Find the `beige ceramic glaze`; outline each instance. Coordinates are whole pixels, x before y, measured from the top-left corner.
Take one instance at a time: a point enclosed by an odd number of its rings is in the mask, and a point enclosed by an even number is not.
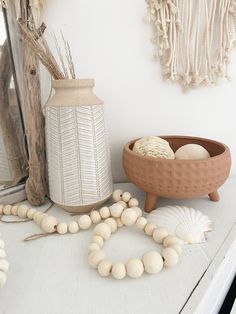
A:
[[[61,207],[71,212],[77,212],[82,213],[98,207],[109,198],[112,192],[112,181],[110,163],[110,154],[106,129],[104,120],[103,103],[93,92],[94,80],[89,79],[85,80],[60,80],[52,82],[55,93],[53,97],[46,106],[46,132],[47,154],[50,196],[53,201]]]

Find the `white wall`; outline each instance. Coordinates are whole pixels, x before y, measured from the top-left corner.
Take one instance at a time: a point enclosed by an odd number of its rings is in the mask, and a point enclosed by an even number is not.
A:
[[[150,41],[151,33],[151,28],[144,20],[146,13],[146,5],[145,0],[54,0],[49,2],[45,15],[45,20],[50,31],[56,31],[63,30],[65,37],[69,40],[74,58],[79,78],[95,78],[96,82],[95,93],[105,101],[106,109],[106,117],[109,131],[112,154],[113,172],[115,180],[122,180],[124,176],[122,165],[122,147],[130,139],[147,135],[181,134],[207,137],[222,141],[230,146],[233,157],[233,163],[232,174],[236,176],[236,54],[232,53],[232,63],[230,67],[231,82],[222,81],[217,87],[205,87],[183,94],[179,85],[162,81],[159,65],[152,60],[154,47]],[[47,87],[45,83],[45,95]]]

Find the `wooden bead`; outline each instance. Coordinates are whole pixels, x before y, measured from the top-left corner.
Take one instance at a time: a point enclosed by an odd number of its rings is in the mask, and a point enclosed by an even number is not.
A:
[[[115,218],[115,219],[117,223],[118,228],[123,227],[123,224],[120,218]]]
[[[7,272],[9,268],[9,262],[8,261],[4,259],[0,259],[0,271],[2,271]]]
[[[4,249],[5,247],[5,243],[1,238],[0,240],[0,249]]]
[[[140,259],[134,258],[135,259],[131,259],[127,262],[126,267],[127,273],[129,277],[134,278],[140,278],[144,271],[144,267],[142,261]]]
[[[78,223],[79,227],[83,230],[85,230],[91,227],[92,223],[91,218],[90,219],[89,215],[83,215],[78,218]]]
[[[37,212],[36,209],[32,208],[30,208],[27,213],[27,218],[32,219],[33,219],[33,217],[36,213]]]
[[[163,246],[166,247],[167,247],[173,244],[181,245],[185,242],[183,240],[174,236],[168,235],[170,236],[165,237],[163,241]]]
[[[125,202],[127,203],[127,201],[128,203],[131,198],[132,197],[130,193],[128,192],[124,192],[122,195],[121,199]]]
[[[45,213],[40,212],[39,215],[37,215],[35,220],[36,224],[40,226],[42,221],[46,216],[47,218],[47,214]]]
[[[27,217],[27,213],[29,209],[29,206],[28,206],[24,204],[23,204],[19,206],[17,211],[17,215],[21,218],[25,218]]]
[[[158,273],[162,270],[163,266],[163,260],[161,256],[158,252],[152,250],[152,251],[147,252],[143,255],[142,259],[144,266],[145,272],[149,273],[150,274],[154,274]]]
[[[114,278],[119,280],[124,278],[126,275],[126,268],[124,264],[122,263],[117,263],[112,266],[112,274]]]
[[[112,267],[112,263],[108,260],[105,259],[101,261],[98,265],[98,272],[102,277],[106,277],[110,275]]]
[[[116,232],[117,230],[117,223],[115,219],[111,217],[107,218],[104,222],[109,225],[112,233]]]
[[[177,253],[179,257],[182,253],[182,251],[183,251],[181,246],[176,244],[171,244],[173,245],[167,246],[173,249],[177,252]]]
[[[41,223],[41,228],[44,232],[48,233],[52,233],[56,231],[57,225],[57,219],[53,216],[48,216],[44,218]]]
[[[147,223],[144,229],[145,233],[149,236],[152,236],[155,229],[157,228],[156,225],[149,223]]]
[[[12,205],[5,205],[3,208],[3,214],[6,215],[11,215],[11,211]]]
[[[128,208],[124,210],[121,216],[121,220],[124,225],[126,226],[130,226],[134,224],[135,224],[136,221],[138,217],[137,218],[137,214],[136,211],[131,208]]]
[[[138,207],[132,207],[133,210],[135,210],[138,218],[143,216],[141,215],[143,214],[141,209]]]
[[[137,199],[135,198],[131,198],[128,203],[128,205],[130,208],[133,207],[138,207],[139,203]]]
[[[18,206],[19,205],[16,205],[12,206],[11,210],[11,214],[15,216],[17,216]]]
[[[68,227],[67,223],[62,223],[64,222],[60,223],[57,225],[57,232],[62,235],[67,233],[68,231]]]
[[[94,229],[94,235],[96,235],[100,236],[104,239],[107,240],[111,235],[111,231],[110,226],[107,225],[109,224],[103,223],[99,223]]]
[[[79,226],[77,222],[75,221],[71,222],[70,222],[68,226],[68,230],[70,234],[71,232],[73,234],[78,232],[79,230]]]
[[[179,258],[178,253],[172,248],[168,247],[168,248],[163,249],[161,253],[162,256],[164,260],[164,266],[167,267],[171,267],[175,266],[178,262]]]
[[[168,232],[167,229],[163,228],[156,228],[153,233],[153,237],[154,241],[160,244],[163,242],[164,238],[166,238],[168,236]]]
[[[5,205],[2,205],[1,203],[0,208],[0,215],[4,214],[3,213],[3,209]]]
[[[119,218],[121,215],[124,209],[123,206],[117,203],[113,204],[111,207],[110,205],[110,210],[111,216],[115,218]]]
[[[116,202],[120,201],[121,199],[121,195],[122,197],[123,190],[119,189],[118,189],[114,191],[112,195],[113,201]]]
[[[125,202],[121,200],[122,201],[118,201],[117,204],[121,205],[123,208],[124,209],[128,207],[126,202]]]
[[[91,220],[93,224],[96,224],[100,222],[101,221],[101,217],[98,211],[95,210],[91,212],[90,215]]]
[[[92,238],[91,242],[98,244],[100,247],[100,249],[103,245],[104,241],[102,237],[97,235],[94,235]]]
[[[110,211],[108,207],[102,207],[100,210],[100,214],[102,218],[102,219],[106,219],[106,218],[110,217]]]
[[[41,212],[37,211],[36,212],[33,216],[33,221],[36,222],[39,215],[41,215]]]
[[[105,259],[105,253],[101,250],[96,250],[89,253],[88,257],[88,261],[89,265],[93,268],[97,268],[99,263],[103,260]]]
[[[100,246],[96,243],[90,243],[90,245],[88,247],[88,251],[89,253],[96,250],[100,250]]]
[[[0,271],[0,287],[3,287],[5,285],[7,278],[6,274],[4,273],[6,272]]]
[[[0,249],[0,259],[5,259],[6,257],[6,253],[4,249]]]
[[[138,229],[142,229],[143,230],[147,224],[147,219],[144,217],[139,217],[136,222],[136,226]]]

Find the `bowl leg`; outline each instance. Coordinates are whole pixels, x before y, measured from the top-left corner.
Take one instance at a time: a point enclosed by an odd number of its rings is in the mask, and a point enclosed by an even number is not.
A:
[[[146,194],[145,209],[144,207],[145,212],[150,212],[154,209],[155,209],[157,201],[158,201],[158,197],[157,195],[153,195],[153,194],[148,193]]]
[[[215,201],[215,202],[220,200],[220,197],[218,191],[217,190],[209,194],[208,195],[211,201]]]

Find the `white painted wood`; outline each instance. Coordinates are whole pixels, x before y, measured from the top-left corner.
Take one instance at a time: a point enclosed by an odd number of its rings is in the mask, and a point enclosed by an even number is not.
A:
[[[224,242],[236,219],[236,212],[235,208],[236,196],[233,192],[236,182],[236,178],[229,180],[221,190],[221,202],[217,203],[210,202],[206,197],[200,199],[180,201],[161,200],[159,205],[174,204],[183,204],[201,210],[212,218],[217,228],[209,234],[208,243],[201,245],[186,246],[178,266],[172,269],[164,270],[159,274],[153,276],[145,275],[141,278],[136,280],[127,278],[121,281],[116,281],[112,278],[106,279],[100,278],[96,271],[88,267],[86,259],[86,250],[93,230],[84,231],[74,235],[53,235],[27,243],[21,241],[27,236],[42,231],[32,222],[20,224],[0,224],[1,231],[6,243],[8,258],[11,266],[8,273],[8,280],[4,288],[0,290],[0,314],[14,314],[18,313],[27,314],[101,314],[105,313],[120,314],[175,314],[182,310],[196,287]],[[154,248],[161,249],[149,238],[143,236],[141,232],[135,229],[124,228],[116,233],[106,244],[104,249],[108,257],[113,261],[124,261],[133,257],[138,257],[146,251]],[[131,192],[136,197],[141,200],[142,207],[144,200],[144,194],[131,184],[116,184],[120,187]],[[61,209],[55,206],[50,212],[56,215],[60,221],[70,221],[75,219]],[[42,211],[49,206],[49,202],[40,207]]]
[[[230,314],[236,314],[236,299],[231,310]]]

